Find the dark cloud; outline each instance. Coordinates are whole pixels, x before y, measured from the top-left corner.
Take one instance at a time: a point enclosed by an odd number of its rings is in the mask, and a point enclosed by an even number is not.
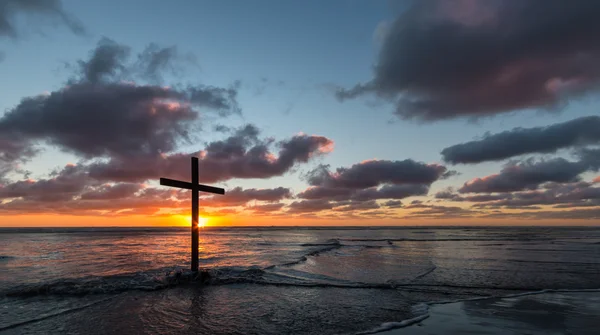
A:
[[[423,184],[404,184],[402,185],[384,185],[379,188],[370,188],[357,191],[352,194],[351,199],[359,201],[367,201],[381,199],[402,199],[413,196],[427,195],[430,186]]]
[[[237,102],[237,98],[239,87],[239,83],[233,83],[230,87],[226,88],[212,86],[202,85],[191,86],[187,88],[186,94],[187,93],[191,102],[197,106],[211,108],[219,111],[219,116],[228,116],[232,114],[241,114],[241,109]]]
[[[61,201],[43,201],[33,198],[18,198],[6,203],[0,203],[0,213],[7,214],[37,213],[54,214],[85,215],[153,215],[163,208],[170,209],[177,208],[181,208],[189,206],[189,199],[184,200],[180,200],[172,196],[178,192],[170,190],[162,192],[162,194],[154,192],[145,192],[145,190],[137,194],[116,201],[113,199],[95,199],[91,200],[75,199],[61,199]]]
[[[40,18],[53,20],[65,25],[74,33],[79,34],[83,34],[85,30],[82,24],[76,19],[65,11],[60,0],[2,0],[0,3],[0,35],[8,36],[15,38],[19,36],[18,29],[15,23],[15,19],[21,15],[34,16],[36,20],[30,22],[40,23]]]
[[[271,204],[266,204],[247,206],[244,210],[251,211],[256,214],[264,214],[269,213],[276,212],[280,210],[284,207],[284,203],[269,203]]]
[[[69,200],[78,194],[90,185],[87,175],[81,167],[73,165],[68,165],[61,170],[52,174],[50,179],[28,180],[18,181],[4,185],[0,187],[0,199],[23,198],[27,200],[45,202],[51,202]]]
[[[497,212],[500,209],[512,209],[525,210],[542,209],[542,206],[551,206],[558,209],[585,207],[600,207],[600,188],[595,186],[595,182],[583,182],[561,183],[551,182],[543,184],[540,190],[510,192],[494,194],[487,194],[471,196],[467,196],[456,194],[449,190],[442,191],[444,194],[444,198],[453,201],[470,202],[472,208],[486,210],[487,216],[502,217],[507,213]],[[553,217],[557,218],[560,217],[549,212],[540,211],[540,217]],[[535,218],[535,212],[529,212],[521,218]],[[580,218],[585,218],[584,213],[590,212],[576,212],[581,214]]]
[[[534,153],[550,153],[555,152],[559,149],[582,145],[600,143],[600,116],[588,116],[557,124],[546,127],[524,128],[516,128],[512,130],[486,136],[482,139],[447,147],[441,153],[445,161],[454,164],[462,163],[466,164],[500,160],[520,155]]]
[[[330,199],[335,201],[339,201],[346,200],[350,199],[355,190],[348,188],[322,187],[324,186],[313,186],[298,194],[299,198],[311,200],[324,199]]]
[[[477,117],[530,108],[557,109],[571,98],[597,90],[600,79],[600,20],[600,3],[593,1],[576,1],[548,0],[541,6],[538,0],[507,1],[468,1],[426,0],[418,1],[391,24],[384,38],[372,80],[349,89],[340,89],[337,93],[338,98],[346,99],[370,93],[396,102],[396,115],[405,119],[434,120],[461,117]]]
[[[455,206],[447,206],[429,205],[420,204],[416,205],[412,205],[405,208],[409,209],[413,209],[417,208],[418,210],[410,212],[407,217],[419,218],[417,217],[426,218],[436,218],[441,219],[457,217],[468,217],[478,213],[477,211],[463,208]]]
[[[17,141],[21,139],[26,142],[45,142],[87,158],[102,156],[117,157],[135,155],[151,155],[175,149],[178,140],[186,138],[191,121],[197,118],[198,114],[183,102],[166,100],[175,98],[173,92],[159,87],[116,84],[96,85],[82,82],[48,94],[24,99],[14,108],[8,111],[0,120],[0,132],[10,136]]]
[[[355,164],[348,168],[339,168],[332,172],[328,166],[321,165],[307,174],[307,180],[311,187],[297,195],[304,199],[325,199],[335,201],[353,200],[358,201],[365,201],[383,199],[402,199],[410,196],[421,195],[426,195],[430,184],[443,177],[447,173],[446,168],[440,165],[416,162],[412,160],[396,161],[374,160]]]
[[[143,188],[142,184],[124,183],[120,183],[112,185],[103,185],[94,189],[81,194],[80,199],[83,200],[113,200],[127,198],[132,196]]]
[[[274,144],[269,140],[262,140],[258,138],[259,131],[256,127],[249,125],[240,129],[226,139],[209,143],[203,151],[189,154],[181,154],[161,155],[149,157],[126,157],[114,158],[107,162],[97,162],[90,166],[90,176],[97,179],[102,180],[137,182],[163,177],[187,180],[191,179],[189,166],[190,156],[199,157],[200,178],[201,182],[210,183],[228,180],[234,178],[268,178],[282,175],[287,172],[297,164],[308,162],[311,158],[328,152],[332,149],[333,143],[330,139],[320,136],[297,135],[289,139],[274,143],[279,149],[278,157],[268,149]]]
[[[103,37],[98,43],[95,49],[90,52],[90,56],[88,60],[79,60],[78,64],[81,74],[81,80],[93,83],[104,81],[123,79],[127,74],[128,67],[126,62],[130,56],[131,51],[130,47],[118,43],[110,39]]]
[[[556,182],[563,183],[577,181],[580,174],[592,168],[597,170],[598,166],[590,166],[586,161],[572,162],[562,158],[553,158],[555,159],[535,161],[530,159],[519,163],[511,163],[505,166],[499,174],[492,175],[482,178],[476,178],[464,184],[459,190],[460,193],[478,193],[509,192],[530,189],[536,189],[542,184],[548,182]]]
[[[530,159],[519,162],[510,162],[502,169],[500,173],[481,178],[476,178],[465,183],[458,191],[461,193],[479,193],[510,192],[530,189],[531,190],[536,189],[541,185],[545,183],[566,183],[578,181],[582,173],[590,171],[598,171],[600,168],[600,149],[579,149],[575,155],[580,159],[577,161],[569,161],[563,158],[557,158],[546,160],[538,160]]]
[[[50,213],[80,215],[117,215],[124,211],[130,214],[139,214],[143,211],[152,214],[163,208],[177,208],[190,203],[186,201],[181,201],[177,197],[183,194],[182,190],[146,188],[138,184],[102,184],[88,177],[84,166],[68,165],[62,169],[51,173],[49,178],[45,179],[16,181],[0,187],[0,213],[8,214],[29,213]]]
[[[18,171],[20,164],[28,161],[38,153],[38,149],[31,146],[24,140],[17,136],[6,133],[0,133],[0,184],[4,181],[9,173]]]
[[[587,182],[577,182],[575,183],[566,183],[562,184],[552,183],[545,185],[543,189],[534,191],[517,192],[500,194],[492,198],[473,198],[464,200],[475,202],[474,206],[480,208],[531,208],[532,206],[547,205],[552,205],[557,208],[600,206],[600,189]]]
[[[191,54],[184,55],[179,52],[177,46],[163,47],[151,42],[137,57],[137,60],[135,64],[136,69],[140,72],[142,78],[144,78],[153,82],[161,82],[163,79],[162,73],[168,73],[174,75],[180,75],[184,70],[180,63],[189,64],[198,66],[195,56]]]
[[[433,164],[427,164],[408,159],[401,161],[375,160],[362,162],[351,166],[350,168],[339,168],[334,172],[329,171],[328,166],[322,166],[310,172],[307,179],[310,185],[341,188],[362,189],[376,186],[384,183],[395,184],[429,184],[441,178],[447,170],[444,166]]]
[[[583,209],[579,209],[542,211],[519,211],[518,213],[502,212],[495,212],[482,215],[482,217],[507,219],[508,218],[522,220],[547,220],[551,219],[566,220],[595,220],[600,219],[600,208]]]
[[[333,205],[329,201],[317,200],[303,200],[299,201],[295,201],[287,206],[287,213],[309,213],[318,212],[324,210],[328,210],[333,208]]]
[[[460,196],[458,194],[454,193],[454,189],[451,187],[449,187],[441,191],[439,191],[433,196],[437,199],[441,199],[450,200],[458,198],[460,198]]]
[[[404,205],[403,204],[401,201],[397,200],[389,200],[385,202],[384,201],[383,206],[384,206],[388,208],[400,208]]]
[[[268,202],[277,202],[287,198],[291,198],[292,194],[289,188],[280,187],[271,189],[257,189],[253,188],[249,189],[242,189],[240,186],[227,191],[225,195],[213,196],[207,198],[203,198],[200,200],[203,205],[210,206],[235,206],[247,204],[249,202],[254,200]]]
[[[427,195],[430,184],[439,179],[445,178],[448,173],[445,167],[435,164],[426,164],[410,160],[398,161],[372,160],[355,164],[348,168],[339,168],[334,171],[330,170],[329,166],[321,165],[308,173],[305,177],[311,186],[296,196],[305,200],[307,204],[325,202],[336,207],[338,211],[361,211],[367,209],[376,209],[381,206],[375,201],[386,199],[402,199],[412,196]],[[388,206],[396,208],[401,207],[401,202],[390,202]],[[321,211],[323,208],[317,207],[314,211]]]
[[[374,200],[367,200],[369,201],[350,202],[346,204],[339,206],[337,206],[332,210],[337,211],[345,212],[350,211],[360,211],[374,209],[379,209],[380,207],[378,203]]]
[[[129,56],[129,48],[104,38],[92,52],[89,59],[78,63],[80,70],[80,78],[72,80],[63,88],[48,94],[25,98],[15,107],[7,111],[0,119],[0,148],[2,152],[1,162],[5,166],[31,157],[37,144],[47,143],[84,158],[105,157],[118,160],[124,157],[152,157],[175,150],[180,143],[189,140],[189,134],[198,128],[199,107],[220,110],[234,110],[238,112],[235,89],[206,86],[189,87],[181,90],[153,85],[140,85],[118,81],[129,70],[126,61]],[[165,59],[160,65],[150,67],[157,71],[164,65]]]

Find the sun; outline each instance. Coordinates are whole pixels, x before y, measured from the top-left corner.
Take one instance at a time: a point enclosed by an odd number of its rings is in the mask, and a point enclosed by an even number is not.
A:
[[[210,218],[203,217],[199,217],[198,223],[198,227],[202,227],[200,228],[207,226],[209,219]],[[191,226],[191,217],[189,216],[179,216],[184,223],[185,221],[185,224],[183,225]]]

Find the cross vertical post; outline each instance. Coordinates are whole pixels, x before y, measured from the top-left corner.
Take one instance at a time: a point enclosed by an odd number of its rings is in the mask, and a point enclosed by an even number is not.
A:
[[[191,224],[192,231],[191,234],[192,241],[191,242],[191,271],[196,272],[198,271],[199,261],[199,229],[198,225],[199,221],[199,191],[224,195],[225,189],[199,184],[199,161],[197,157],[191,157],[191,167],[192,183],[188,182],[165,178],[160,178],[160,185],[192,190],[192,201]]]
[[[192,240],[191,245],[192,250],[191,254],[192,258],[191,263],[191,271],[198,271],[199,255],[199,230],[198,226],[199,218],[199,189],[195,186],[192,190],[192,214],[191,212],[192,219],[191,221],[192,225],[192,229],[191,236]],[[192,177],[192,185],[198,185],[199,181],[199,162],[197,157],[192,157],[191,161]]]

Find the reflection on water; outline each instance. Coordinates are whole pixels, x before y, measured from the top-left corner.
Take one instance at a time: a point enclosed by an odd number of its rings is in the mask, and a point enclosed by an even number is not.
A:
[[[145,333],[220,333],[243,334],[319,333],[326,334],[351,333],[377,328],[383,323],[408,319],[423,314],[421,303],[478,297],[507,295],[550,288],[563,289],[600,288],[600,230],[577,228],[569,229],[525,228],[479,229],[472,228],[352,229],[275,229],[271,228],[202,229],[200,245],[201,266],[210,270],[209,286],[165,275],[173,269],[188,269],[190,242],[189,229],[76,230],[24,232],[0,230],[0,328],[10,333],[106,333],[110,332]],[[489,318],[515,320],[524,315],[526,326],[545,330],[571,328],[573,317],[589,311],[577,303],[577,299],[560,304],[555,296],[549,301],[532,297],[514,300],[480,300],[461,303],[464,314],[478,322],[489,322]],[[553,320],[545,323],[542,309],[553,314]]]

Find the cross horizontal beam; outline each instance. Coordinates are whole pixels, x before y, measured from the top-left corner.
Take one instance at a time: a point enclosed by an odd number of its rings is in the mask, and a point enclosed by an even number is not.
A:
[[[226,191],[222,188],[220,188],[198,184],[195,185],[189,182],[180,181],[166,178],[160,178],[160,185],[173,187],[192,190],[195,188],[199,191],[212,193],[224,195]]]

